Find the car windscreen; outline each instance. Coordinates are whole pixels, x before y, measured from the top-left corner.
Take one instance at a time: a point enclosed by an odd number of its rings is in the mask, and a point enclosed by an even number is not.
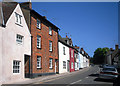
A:
[[[103,68],[103,71],[115,71],[115,68]]]

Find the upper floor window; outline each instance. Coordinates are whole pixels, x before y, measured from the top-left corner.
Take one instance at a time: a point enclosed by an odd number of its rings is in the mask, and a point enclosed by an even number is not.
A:
[[[18,44],[22,44],[23,42],[23,36],[22,36],[18,34],[17,33],[16,40],[16,41]]]
[[[65,56],[65,47],[63,47],[63,53]]]
[[[40,20],[37,19],[37,28],[40,29],[41,29],[41,24]]]
[[[41,36],[38,36],[37,34],[37,48],[41,48]]]
[[[49,41],[49,51],[52,51],[52,41]]]
[[[20,73],[20,61],[15,61],[14,59],[13,64],[13,73]]]
[[[22,20],[22,16],[19,14],[15,12],[16,19],[16,23],[21,25],[22,23],[21,18]]]
[[[53,28],[49,27],[49,35],[52,35],[52,29]]]
[[[37,68],[41,68],[41,56],[37,56]]]
[[[73,50],[71,50],[71,56],[73,59]]]

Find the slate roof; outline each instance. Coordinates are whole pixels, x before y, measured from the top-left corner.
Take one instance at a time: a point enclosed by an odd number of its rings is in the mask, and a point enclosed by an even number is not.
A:
[[[13,12],[16,7],[18,3],[16,2],[2,2],[2,7],[4,20],[5,24],[6,24],[7,21]]]
[[[22,9],[26,9],[27,10],[22,10],[24,15],[30,15],[25,11],[29,10],[31,14],[35,15],[39,18],[40,18],[48,24],[52,26],[50,27],[53,27],[58,30],[60,30],[57,26],[52,23],[43,16],[38,13],[34,10],[28,7],[30,6],[27,4],[30,4],[30,2],[26,2],[24,3],[20,3],[20,7],[21,5]],[[29,20],[29,17],[25,16],[26,20],[26,21]],[[27,22],[28,25],[29,26],[30,21]]]

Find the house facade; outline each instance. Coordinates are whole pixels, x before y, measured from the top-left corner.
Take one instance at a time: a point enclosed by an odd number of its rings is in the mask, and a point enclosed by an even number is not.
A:
[[[58,48],[59,50],[59,73],[63,73],[71,71],[70,70],[70,68],[69,64],[70,60],[69,51],[69,47],[65,42],[59,34]]]
[[[16,81],[20,79],[24,79],[25,75],[26,65],[26,59],[30,59],[31,53],[31,35],[23,14],[19,4],[17,3],[9,3],[6,2],[2,3],[2,9],[4,20],[5,27],[0,27],[0,43],[2,46],[2,48],[0,50],[0,60],[1,58],[0,67],[1,67],[0,70],[2,69],[2,83],[5,83],[9,81]],[[2,68],[1,66],[2,64]],[[1,75],[1,71],[0,73]]]
[[[30,77],[37,77],[42,75],[46,75],[58,73],[58,66],[59,68],[58,62],[59,64],[58,55],[58,32],[59,28],[54,25],[49,21],[47,19],[45,16],[42,16],[36,12],[37,11],[32,10],[31,3],[29,2],[27,3],[22,3],[21,6],[24,13],[25,17],[27,21],[28,26],[30,27],[30,31],[32,36],[32,47],[31,64],[32,64],[31,67],[31,72]],[[29,74],[25,74],[28,76],[29,78]],[[30,15],[30,17],[26,16],[29,15]],[[29,7],[26,7],[27,6]]]

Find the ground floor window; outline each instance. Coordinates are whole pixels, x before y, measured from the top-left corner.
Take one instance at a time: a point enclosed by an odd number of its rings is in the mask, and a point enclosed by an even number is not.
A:
[[[37,56],[37,68],[41,68],[41,56]]]
[[[73,62],[71,62],[71,69],[73,69]]]
[[[20,73],[20,61],[15,61],[14,59],[13,64],[13,73]]]
[[[63,69],[66,69],[66,61],[63,61]]]
[[[49,60],[49,68],[52,68],[52,64],[53,60],[51,57]]]

